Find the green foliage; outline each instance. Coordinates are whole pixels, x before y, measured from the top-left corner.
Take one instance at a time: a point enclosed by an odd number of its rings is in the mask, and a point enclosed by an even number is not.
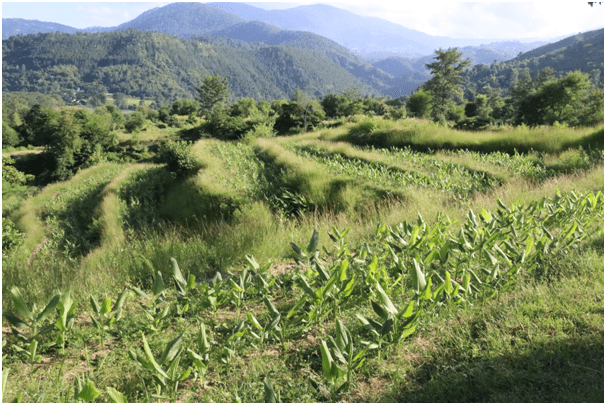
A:
[[[191,144],[183,141],[166,141],[161,145],[159,153],[159,161],[166,164],[166,168],[179,179],[191,176],[195,174],[200,170],[202,166],[196,159],[191,150]]]
[[[430,71],[433,77],[428,81],[422,87],[432,95],[432,106],[431,115],[434,120],[441,121],[447,119],[447,114],[456,101],[460,100],[463,96],[463,92],[461,84],[464,80],[461,76],[465,68],[471,65],[469,59],[461,61],[462,52],[457,52],[457,47],[444,51],[440,49],[436,51],[435,62],[425,65]]]
[[[138,110],[130,114],[124,125],[126,130],[131,133],[134,133],[138,131],[143,128],[146,122],[147,116],[144,111]]]
[[[408,100],[406,104],[406,108],[414,117],[421,118],[428,117],[431,112],[432,108],[432,95],[428,92],[421,88],[420,88],[411,95]]]
[[[3,120],[2,125],[2,147],[9,147],[18,145],[21,141],[21,138],[16,130],[9,126],[7,122]]]
[[[285,134],[294,129],[299,129],[304,132],[317,126],[325,118],[325,114],[320,103],[314,100],[309,100],[305,94],[298,89],[291,102],[281,105],[279,116],[276,120],[275,125],[275,129],[281,134]]]
[[[197,100],[200,105],[200,112],[204,115],[208,116],[230,96],[228,89],[229,83],[227,78],[222,79],[220,75],[214,76],[205,76],[202,80],[201,86],[196,88],[198,95]]]

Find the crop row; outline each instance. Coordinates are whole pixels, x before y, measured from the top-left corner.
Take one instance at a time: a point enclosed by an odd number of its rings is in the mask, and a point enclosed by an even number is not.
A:
[[[198,281],[192,273],[184,276],[174,258],[168,271],[157,271],[147,262],[154,279],[150,292],[129,284],[116,299],[90,297],[87,311],[102,347],[116,337],[136,344],[127,348],[131,364],[154,392],[148,397],[123,396],[121,387],[104,387],[105,392],[113,401],[161,399],[176,400],[181,382],[190,379],[204,383],[220,378],[221,365],[235,367],[243,361],[242,354],[271,345],[285,351],[311,333],[321,338],[311,350],[321,358],[321,363],[310,364],[323,378],[314,382],[320,395],[333,399],[355,386],[356,374],[369,356],[382,356],[398,343],[412,334],[425,315],[491,297],[516,283],[520,272],[550,271],[543,264],[549,258],[571,249],[603,228],[604,199],[602,193],[581,195],[570,192],[522,206],[517,204],[508,207],[501,203],[496,213],[469,211],[466,221],[458,231],[451,231],[452,221],[439,214],[432,225],[419,216],[416,223],[403,222],[393,227],[379,225],[373,237],[356,250],[350,251],[346,241],[347,230],[334,229],[329,233],[333,246],[320,246],[318,231],[314,232],[306,248],[291,243],[299,267],[290,274],[272,275],[269,264],[261,267],[252,256],[247,256],[247,265],[241,273],[217,273],[210,280]],[[14,312],[2,312],[12,328],[3,351],[5,364],[21,360],[33,365],[41,361],[41,354],[64,356],[66,344],[76,339],[75,329],[83,328],[78,310],[83,306],[74,301],[69,291],[57,293],[44,308],[26,303],[19,289],[15,287],[10,290]],[[102,393],[91,379],[77,377],[74,389],[64,391],[63,401],[92,401]],[[281,400],[279,389],[267,378],[263,382],[266,401]],[[123,311],[129,297],[135,295],[139,311]],[[3,393],[9,370],[5,368],[3,374]],[[117,327],[121,324],[131,324],[131,328]],[[229,325],[222,320],[227,313]],[[142,315],[129,320],[136,312]]]
[[[375,183],[390,187],[403,188],[412,186],[442,190],[460,197],[466,197],[476,192],[488,190],[499,184],[497,180],[482,173],[470,171],[462,166],[437,159],[431,159],[429,155],[413,153],[409,154],[384,153],[387,158],[384,162],[370,161],[343,153],[326,151],[322,146],[310,145],[301,145],[291,144],[291,148],[301,155],[318,161],[334,173],[351,175]],[[408,171],[394,166],[403,162],[414,167]],[[369,152],[373,153],[376,151],[370,148]]]

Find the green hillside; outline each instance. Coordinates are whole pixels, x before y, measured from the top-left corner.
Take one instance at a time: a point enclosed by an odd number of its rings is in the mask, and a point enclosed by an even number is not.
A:
[[[563,76],[568,72],[577,70],[589,74],[592,82],[596,87],[604,88],[604,29],[601,29],[566,38],[558,42],[540,47],[520,55],[509,61],[488,65],[483,64],[477,65],[468,70],[465,74],[469,80],[466,84],[467,89],[481,90],[486,84],[496,88],[508,90],[518,78],[521,79],[522,73],[527,70],[532,79],[536,79],[542,69],[548,67],[553,69],[557,78]]]
[[[205,137],[183,147],[175,157],[149,147],[132,161],[93,163],[69,179],[35,190],[8,181],[3,163],[3,401],[36,402],[118,401],[129,402],[437,402],[446,399],[459,402],[599,402],[603,394],[603,215],[604,209],[603,126],[588,128],[510,128],[471,134],[419,119],[395,120],[357,116],[349,121],[330,121],[330,128],[292,136],[272,136],[231,143]],[[144,132],[157,131],[160,138],[186,135],[189,126],[178,132],[147,120]],[[140,150],[138,135],[115,131]],[[194,162],[195,170],[181,176],[175,168]]]
[[[179,98],[192,98],[202,76],[218,74],[230,80],[230,92],[237,98],[250,96],[259,99],[289,99],[298,88],[315,97],[353,87],[359,88],[363,94],[374,94],[374,90],[341,67],[314,51],[290,47],[272,47],[254,46],[247,49],[209,43],[203,39],[182,39],[162,34],[131,30],[95,34],[81,33],[74,35],[53,33],[11,38],[3,41],[3,91],[37,91],[48,94],[60,94],[102,85],[101,91],[112,93],[118,92],[162,102]]]

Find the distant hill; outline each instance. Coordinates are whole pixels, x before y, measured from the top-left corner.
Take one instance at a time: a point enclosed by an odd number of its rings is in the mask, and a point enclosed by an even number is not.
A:
[[[115,30],[125,30],[131,28],[140,30],[153,31],[183,37],[190,37],[209,34],[213,31],[224,29],[235,24],[246,22],[243,19],[235,15],[201,3],[173,3],[168,5],[152,9],[147,11],[130,21],[115,27]]]
[[[520,78],[525,70],[529,72],[531,78],[535,79],[541,70],[547,67],[554,69],[556,76],[563,76],[568,72],[578,70],[589,75],[593,84],[603,88],[604,84],[604,28],[572,36],[557,42],[545,45],[527,52],[523,53],[511,60],[492,65],[480,64],[473,67],[466,72],[468,80],[465,87],[479,90],[487,84],[494,88],[509,89],[516,79]]]
[[[242,3],[232,3],[216,2],[209,5],[234,14],[246,20],[256,20],[268,23],[284,29],[309,31],[330,39],[362,55],[366,55],[373,52],[397,52],[404,53],[408,56],[420,56],[429,54],[440,47],[469,46],[498,41],[498,39],[460,39],[438,36],[434,36],[396,24],[380,18],[361,16],[339,8],[322,4],[308,5],[282,10],[264,10]]]
[[[2,38],[5,39],[13,35],[23,35],[43,33],[54,32],[77,33],[77,29],[66,25],[50,22],[17,18],[2,18]]]
[[[379,94],[346,70],[316,51],[285,46],[266,46],[229,39],[230,45],[216,43],[212,38],[179,38],[163,34],[129,29],[128,30],[103,33],[82,33],[74,34],[52,33],[24,36],[15,36],[3,41],[3,53],[2,90],[7,91],[36,91],[47,94],[61,94],[66,91],[100,85],[110,93],[120,92],[135,96],[163,101],[193,97],[202,77],[218,74],[229,79],[230,91],[235,98],[252,97],[258,99],[290,99],[298,88],[314,98],[356,86],[364,94],[374,95]]]

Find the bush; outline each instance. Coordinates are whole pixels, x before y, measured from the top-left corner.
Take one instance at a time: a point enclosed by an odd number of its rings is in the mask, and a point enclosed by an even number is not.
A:
[[[166,164],[166,168],[178,178],[184,178],[195,174],[203,167],[196,159],[191,150],[191,143],[179,141],[178,142],[168,141],[161,145],[159,153],[159,161]]]
[[[139,111],[139,110],[132,113],[129,117],[125,124],[126,131],[132,133],[137,131],[142,128],[145,124],[146,119],[146,115],[143,111]]]
[[[16,130],[9,126],[6,122],[2,122],[2,148],[9,147],[13,147],[20,143],[21,140]]]

